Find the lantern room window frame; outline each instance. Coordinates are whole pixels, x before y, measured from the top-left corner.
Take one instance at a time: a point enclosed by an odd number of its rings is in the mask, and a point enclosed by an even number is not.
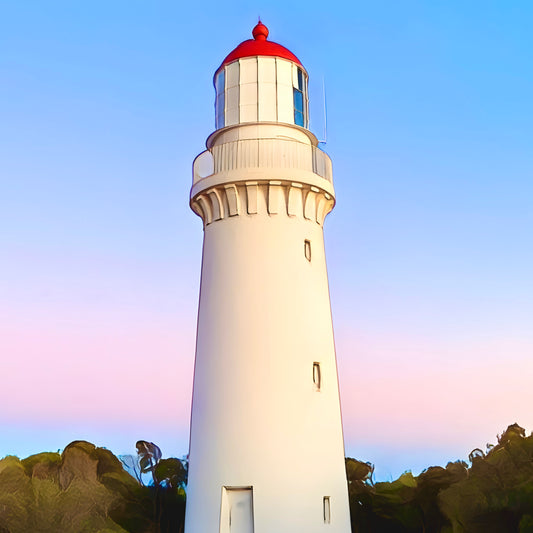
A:
[[[297,74],[293,90],[294,121],[296,125],[306,128],[308,128],[308,110],[307,101],[308,103],[306,77],[301,67],[297,67]]]
[[[309,130],[308,76],[304,68],[294,64],[290,67],[292,71],[288,80],[290,85],[279,81],[279,71],[278,60],[285,64],[290,62],[284,59],[276,58],[275,77],[275,116],[269,119],[274,122],[291,123]],[[216,74],[214,79],[215,93],[215,129],[221,129],[234,124],[241,123],[241,116],[243,105],[240,99],[240,93],[244,88],[248,88],[249,82],[243,85],[240,79],[240,60],[236,60],[228,65],[224,65]],[[261,107],[259,86],[261,82],[258,77],[256,84],[257,88],[257,99],[255,104],[257,108],[255,120],[245,119],[242,122],[262,122],[259,117]],[[292,84],[292,112],[290,108],[290,94],[289,92],[283,106],[283,119],[280,108],[280,91],[290,90]],[[237,72],[229,72],[228,68],[236,64]],[[271,85],[270,82],[264,85]],[[248,104],[243,107],[250,107]]]

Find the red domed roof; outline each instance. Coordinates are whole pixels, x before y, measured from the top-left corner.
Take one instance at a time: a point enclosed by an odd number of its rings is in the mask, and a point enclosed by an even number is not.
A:
[[[225,65],[234,61],[240,58],[255,56],[275,56],[287,59],[301,65],[299,59],[291,52],[280,44],[267,40],[269,32],[267,27],[260,21],[253,29],[252,34],[254,38],[249,40],[244,41],[235,48],[224,60],[217,71]]]

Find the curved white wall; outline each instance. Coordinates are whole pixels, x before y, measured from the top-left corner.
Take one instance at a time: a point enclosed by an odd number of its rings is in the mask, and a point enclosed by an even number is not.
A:
[[[265,179],[245,184],[219,184],[217,188],[195,191],[192,206],[204,218],[205,226],[191,429],[189,481],[185,533],[207,533],[223,531],[228,514],[224,507],[224,487],[252,487],[254,533],[316,532],[349,533],[350,526],[337,375],[322,228],[324,218],[335,202],[330,194],[310,184]],[[320,363],[321,387],[317,393],[313,380],[313,363]],[[324,523],[323,497],[330,497],[331,523]],[[305,256],[305,240],[311,243],[311,262]],[[331,183],[321,180],[330,192]]]

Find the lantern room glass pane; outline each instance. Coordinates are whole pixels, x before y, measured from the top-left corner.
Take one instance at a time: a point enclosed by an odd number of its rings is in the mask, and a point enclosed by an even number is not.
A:
[[[303,113],[304,108],[303,99],[303,92],[297,89],[294,89],[294,108],[301,113]]]
[[[294,88],[293,90],[294,112],[294,120],[295,124],[304,127],[304,104],[303,93],[301,90]]]
[[[224,92],[225,88],[225,72],[226,71],[222,70],[218,74],[216,78],[216,84],[215,82],[217,95],[218,95]]]
[[[216,95],[215,113],[216,117],[216,127],[217,129],[221,128],[225,126],[225,71],[223,70],[217,74],[215,81]]]
[[[225,97],[224,92],[217,97],[216,108],[216,128],[218,129],[224,127],[225,123],[224,109],[225,107]]]
[[[298,82],[298,89],[302,91],[303,91],[303,74],[302,70],[298,68],[297,74]]]

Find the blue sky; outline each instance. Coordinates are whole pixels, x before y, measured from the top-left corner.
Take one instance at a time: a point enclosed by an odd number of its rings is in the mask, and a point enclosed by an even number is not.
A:
[[[381,479],[467,456],[514,422],[533,429],[531,374],[533,370],[533,252],[531,247],[533,182],[533,69],[531,65],[533,6],[528,2],[386,2],[360,3],[276,2],[248,4],[117,1],[109,2],[3,2],[0,26],[0,246],[0,345],[6,382],[2,391],[0,454],[21,455],[64,447],[70,440],[85,438],[119,453],[131,453],[138,438],[160,443],[165,455],[184,455],[186,451],[202,233],[200,220],[188,208],[192,161],[214,127],[212,75],[226,54],[249,36],[259,14],[270,30],[270,38],[286,46],[300,58],[311,78],[311,129],[322,138],[322,79],[326,83],[328,122],[326,150],[333,159],[337,205],[325,224],[325,232],[347,454],[376,463]]]

